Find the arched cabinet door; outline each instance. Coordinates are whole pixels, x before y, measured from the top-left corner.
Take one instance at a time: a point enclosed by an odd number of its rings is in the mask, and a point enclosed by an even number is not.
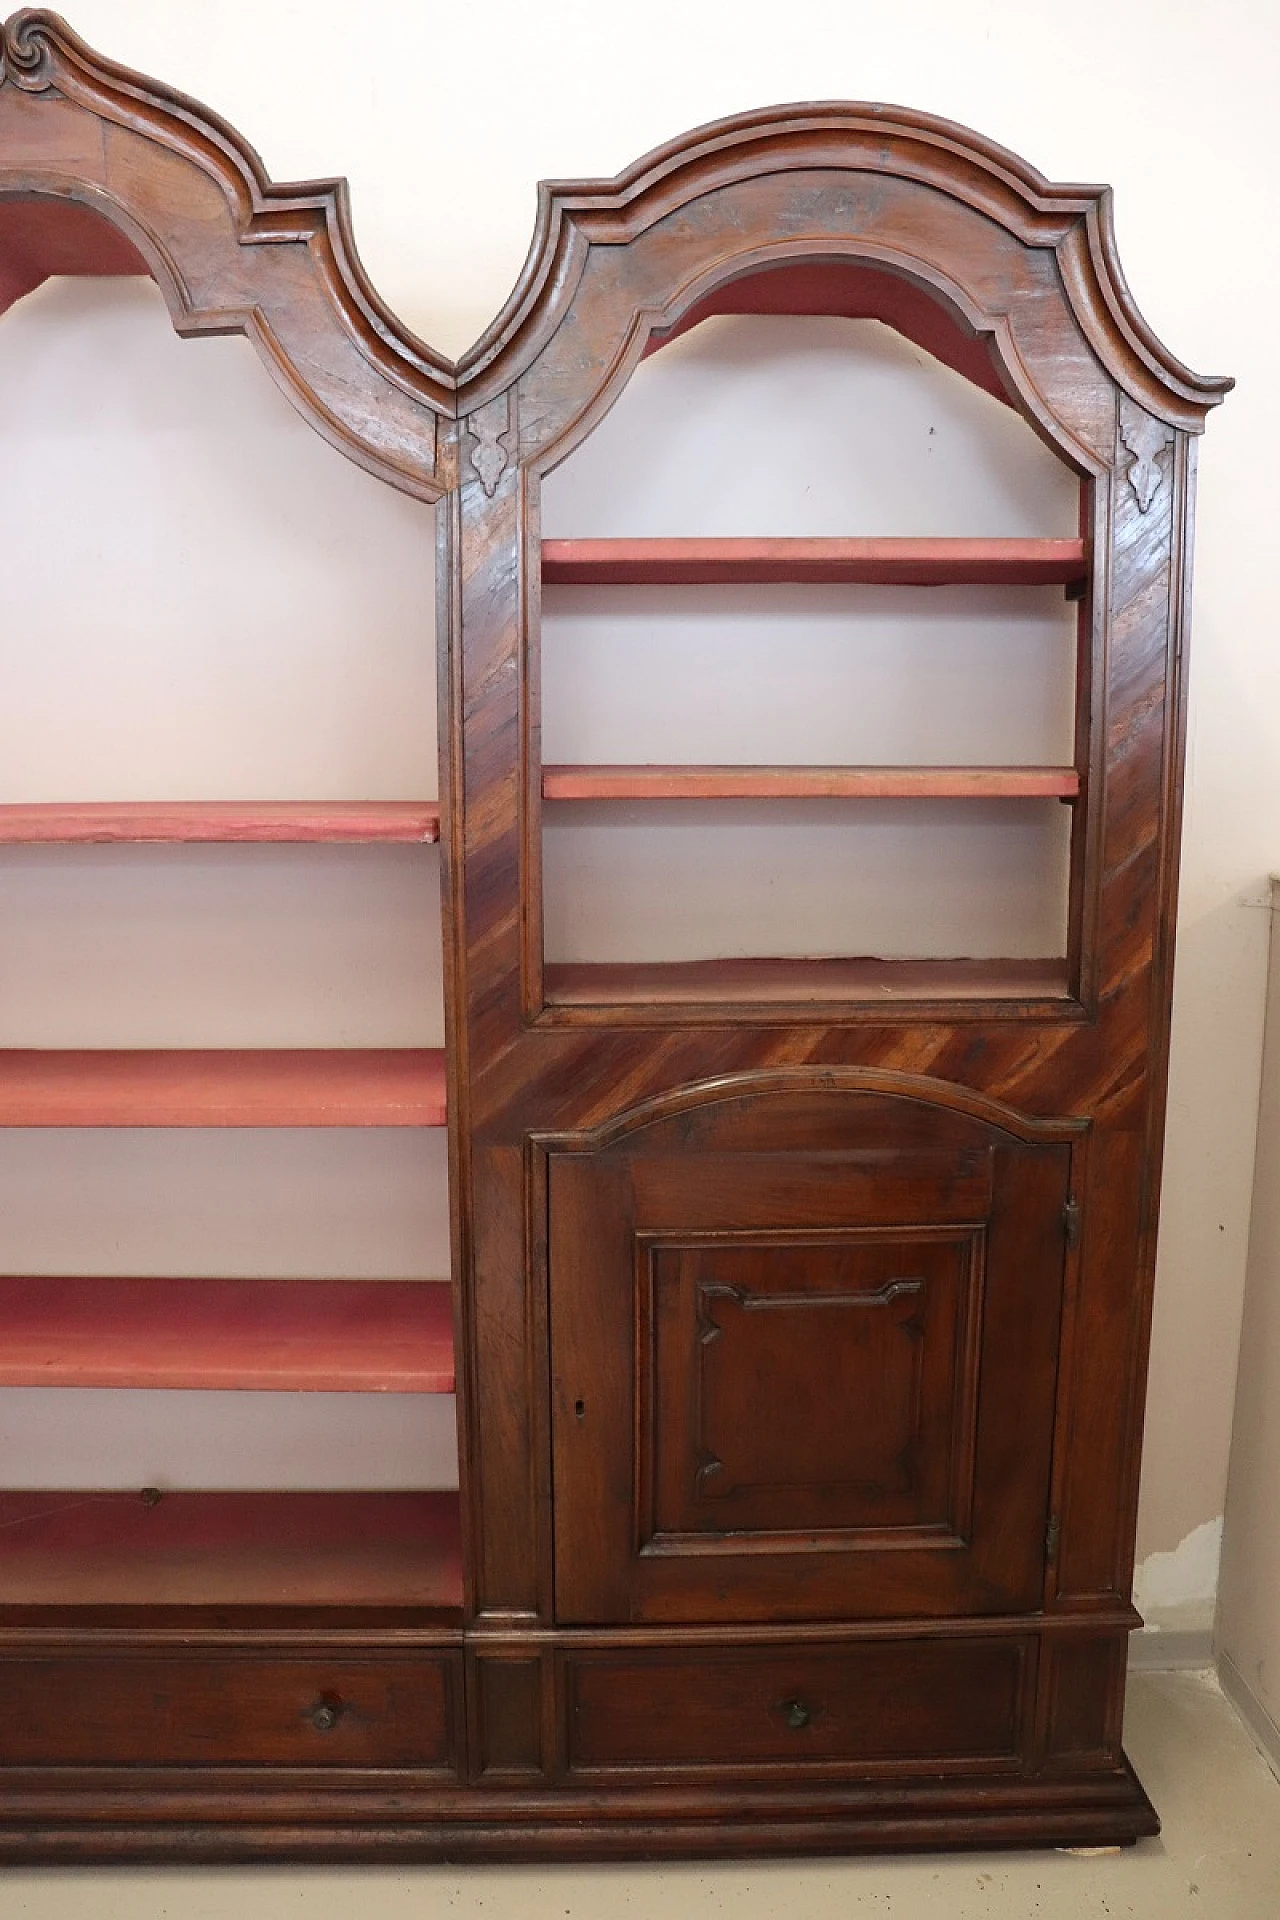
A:
[[[1058,1344],[1080,1126],[1011,1128],[917,1095],[796,1088],[717,1099],[595,1146],[564,1142],[547,1158],[557,1614],[562,1622],[808,1619],[1002,1613],[1039,1608],[1043,1595]]]

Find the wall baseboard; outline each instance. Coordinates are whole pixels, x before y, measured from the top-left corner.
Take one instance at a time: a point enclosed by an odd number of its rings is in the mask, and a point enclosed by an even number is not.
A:
[[[1218,1656],[1219,1679],[1224,1693],[1244,1723],[1249,1733],[1273,1772],[1280,1779],[1280,1727],[1230,1659],[1224,1653]]]
[[[1146,1629],[1131,1634],[1129,1642],[1128,1663],[1132,1671],[1167,1671],[1211,1668],[1214,1664],[1213,1638],[1211,1628],[1155,1631]]]

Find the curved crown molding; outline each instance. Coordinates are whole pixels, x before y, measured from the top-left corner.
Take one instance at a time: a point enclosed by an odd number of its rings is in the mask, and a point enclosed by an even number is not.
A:
[[[399,322],[371,285],[355,250],[345,181],[274,183],[253,148],[217,115],[177,91],[96,55],[55,13],[28,8],[0,27],[0,192],[61,196],[113,220],[159,282],[181,333],[244,331],[297,408],[341,451],[401,490],[432,500],[454,479],[436,466],[437,421],[470,413],[511,386],[536,359],[567,314],[593,246],[624,246],[708,193],[755,179],[805,169],[876,175],[920,184],[991,220],[1027,248],[1054,252],[1073,321],[1106,371],[1137,403],[1175,427],[1197,431],[1233,381],[1195,376],[1161,345],[1133,301],[1117,257],[1109,188],[1052,184],[1015,154],[948,120],[879,104],[820,103],[755,111],[710,124],[656,149],[612,180],[543,183],[530,253],[515,289],[491,326],[458,363],[438,354]],[[101,134],[86,142],[82,115],[98,123]]]
[[[345,180],[273,183],[254,149],[220,117],[181,93],[95,54],[55,13],[29,8],[0,25],[0,117],[4,120],[0,191],[45,192],[78,200],[122,225],[166,293],[179,332],[246,332],[291,400],[328,439],[363,466],[404,491],[432,500],[444,490],[435,473],[436,418],[454,415],[453,365],[406,330],[373,289],[355,249]],[[102,122],[107,137],[88,145],[73,123],[80,113]],[[2,114],[6,90],[28,97],[35,112]],[[210,187],[216,188],[222,206],[211,205]]]
[[[1017,156],[963,126],[935,116],[882,104],[832,102],[759,110],[708,124],[654,150],[611,180],[542,183],[533,241],[518,283],[494,322],[455,366],[462,413],[509,385],[530,365],[564,316],[593,245],[623,246],[710,191],[762,175],[804,169],[842,169],[918,182],[951,197],[1002,226],[1025,247],[1051,249],[1057,256],[1068,301],[1083,334],[1107,371],[1136,401],[1173,425],[1195,431],[1235,383],[1229,378],[1196,376],[1163,346],[1137,309],[1119,263],[1113,231],[1111,189],[1096,185],[1055,185]]]

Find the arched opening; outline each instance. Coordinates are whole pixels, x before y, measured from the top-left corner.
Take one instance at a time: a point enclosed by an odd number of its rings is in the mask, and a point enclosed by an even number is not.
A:
[[[820,262],[754,273],[716,288],[658,337],[609,414],[543,482],[542,705],[544,948],[551,1000],[712,996],[736,980],[742,991],[810,998],[826,975],[833,994],[903,992],[914,977],[930,993],[1065,991],[1077,798],[1087,556],[1081,539],[1082,479],[1012,401],[984,337],[918,283],[877,268]],[[823,960],[807,979],[767,963]]]

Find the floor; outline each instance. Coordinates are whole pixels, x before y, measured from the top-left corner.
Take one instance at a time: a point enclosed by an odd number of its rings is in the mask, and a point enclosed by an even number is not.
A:
[[[1140,1673],[1131,1678],[1127,1749],[1164,1820],[1163,1836],[1117,1854],[1083,1858],[1053,1852],[723,1866],[448,1869],[235,1869],[0,1872],[0,1920],[279,1920],[358,1916],[362,1920],[638,1920],[824,1920],[825,1915],[900,1920],[1180,1920],[1280,1920],[1280,1787],[1208,1673]]]

